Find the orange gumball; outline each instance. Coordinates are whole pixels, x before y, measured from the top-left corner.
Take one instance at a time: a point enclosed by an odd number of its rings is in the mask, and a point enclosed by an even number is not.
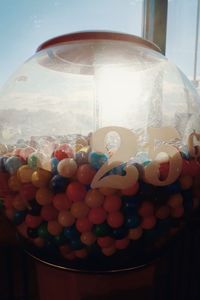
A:
[[[42,187],[38,189],[36,193],[36,201],[41,205],[45,205],[50,204],[53,200],[54,195],[53,194],[49,189],[45,187]]]
[[[47,171],[48,170],[39,169],[33,172],[31,180],[32,180],[32,184],[37,187],[40,188],[38,187],[43,187],[47,186],[51,178],[52,177],[51,172]]]
[[[74,202],[71,207],[71,210],[70,211],[72,215],[76,218],[82,218],[86,217],[89,211],[89,207],[83,202],[81,201],[77,201],[79,202]]]
[[[63,229],[62,225],[60,225],[57,221],[53,220],[54,221],[49,221],[47,227],[48,232],[52,235],[55,236],[59,235],[62,231],[62,227]]]
[[[83,244],[87,245],[88,246],[89,246],[95,243],[96,239],[96,236],[91,232],[85,232],[83,233],[82,233],[80,238]]]
[[[86,203],[88,207],[92,208],[95,207],[99,207],[103,204],[104,200],[104,195],[101,193],[96,189],[92,189],[88,191],[85,198],[85,203]]]
[[[62,210],[64,211],[60,211],[58,216],[58,220],[59,224],[60,224],[65,227],[66,227],[70,226],[74,224],[75,220],[74,216],[68,211]]]

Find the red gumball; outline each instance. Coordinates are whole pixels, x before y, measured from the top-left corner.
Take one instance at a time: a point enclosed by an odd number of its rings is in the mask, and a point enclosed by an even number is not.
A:
[[[154,227],[156,224],[156,218],[152,215],[153,216],[148,216],[143,219],[141,225],[142,228],[147,230],[150,229],[154,228]]]
[[[29,214],[28,214],[25,219],[25,222],[27,226],[31,228],[35,228],[39,226],[40,225],[42,221],[42,217],[40,216],[33,216]]]
[[[110,213],[109,212],[107,219],[108,224],[113,228],[118,228],[122,226],[124,222],[124,217],[122,213],[117,211],[115,211]]]
[[[28,201],[34,199],[36,194],[37,189],[33,184],[29,183],[25,184],[23,184],[20,189],[20,192],[19,192],[22,199],[26,201]]]
[[[58,211],[50,204],[51,205],[44,205],[41,210],[41,216],[43,219],[43,220],[47,221],[51,221],[56,219],[58,215]]]
[[[57,158],[59,160],[61,160],[67,158],[73,158],[73,149],[67,144],[63,144],[59,146],[54,152],[53,156]]]
[[[92,181],[93,178],[96,173],[96,170],[92,168],[89,164],[84,164],[80,166],[79,167],[77,171],[77,174],[76,175],[79,182],[83,184],[89,185]]]
[[[101,207],[94,207],[93,209],[92,207],[89,213],[88,217],[91,223],[95,224],[99,224],[103,223],[106,219],[107,215],[105,210]]]
[[[82,232],[87,232],[91,231],[92,227],[93,224],[90,221],[87,217],[83,217],[85,218],[81,218],[77,219],[76,223],[76,227],[79,232],[84,233]]]
[[[111,196],[106,196],[103,207],[104,207],[104,208],[107,212],[111,212],[118,211],[121,207],[121,198],[117,195],[109,195]]]
[[[61,210],[66,210],[70,208],[72,203],[67,197],[68,196],[64,193],[59,193],[55,195],[53,199],[53,204],[56,209],[60,211]]]
[[[9,187],[8,182],[9,178],[9,174],[5,172],[0,172],[0,197],[4,197],[8,195],[10,190]]]
[[[5,208],[8,209],[12,209],[13,207],[13,205],[12,204],[15,197],[16,196],[10,195],[9,195],[5,197],[3,201],[4,205]]]
[[[102,248],[105,248],[110,247],[114,245],[115,241],[114,239],[108,236],[103,236],[105,237],[99,237],[97,240],[98,245]]]
[[[66,192],[68,199],[73,202],[82,201],[83,201],[87,192],[87,191],[84,185],[78,182],[71,182],[67,187]]]
[[[145,217],[150,216],[154,214],[154,208],[153,204],[149,201],[144,201],[140,206],[138,210],[138,214],[143,217]]]
[[[128,238],[124,238],[124,239],[117,240],[115,241],[115,245],[116,249],[121,249],[119,250],[126,249],[128,247],[130,240]]]

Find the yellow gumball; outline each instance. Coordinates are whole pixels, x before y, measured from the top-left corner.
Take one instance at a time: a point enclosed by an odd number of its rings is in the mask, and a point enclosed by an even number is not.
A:
[[[41,169],[37,169],[37,170],[33,172],[32,177],[32,182],[34,186],[39,187],[43,187],[47,186],[51,178],[52,177],[51,172]]]
[[[33,172],[35,171],[32,169],[27,165],[24,165],[20,167],[17,172],[17,176],[21,183],[27,183],[31,182]]]

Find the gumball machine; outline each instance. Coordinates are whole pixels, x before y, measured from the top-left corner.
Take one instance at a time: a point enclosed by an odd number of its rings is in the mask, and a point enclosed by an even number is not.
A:
[[[157,46],[136,36],[111,32],[78,32],[54,38],[40,45],[35,55],[29,59],[15,72],[2,89],[0,95],[0,194],[4,213],[15,226],[20,240],[26,251],[35,258],[51,265],[66,269],[85,272],[115,272],[139,267],[155,259],[173,240],[199,205],[200,195],[200,149],[198,144],[200,139],[200,100],[194,88],[184,74],[161,54]]]

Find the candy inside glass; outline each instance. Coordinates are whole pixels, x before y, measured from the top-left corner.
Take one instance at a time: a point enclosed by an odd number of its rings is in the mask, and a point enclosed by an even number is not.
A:
[[[199,97],[189,81],[180,70],[166,59],[155,45],[138,37],[118,33],[100,32],[82,32],[63,36],[47,41],[39,47],[36,54],[28,60],[15,72],[2,89],[0,95],[0,193],[3,210],[5,214],[15,226],[26,248],[34,256],[58,266],[86,270],[113,270],[138,266],[155,257],[163,246],[168,244],[199,205],[200,193],[200,149],[198,143],[200,136],[199,120],[200,104]]]

